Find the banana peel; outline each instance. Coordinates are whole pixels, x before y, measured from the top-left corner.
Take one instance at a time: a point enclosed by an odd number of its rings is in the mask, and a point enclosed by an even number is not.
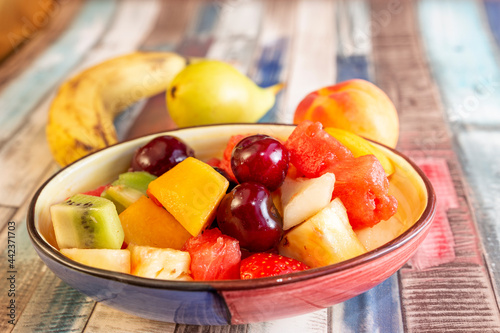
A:
[[[64,166],[90,153],[104,148],[117,142],[116,130],[113,123],[114,118],[129,106],[144,98],[150,97],[166,90],[175,76],[189,63],[189,59],[172,52],[136,52],[111,59],[88,69],[80,73],[63,83],[50,106],[46,134],[50,149],[57,163]]]

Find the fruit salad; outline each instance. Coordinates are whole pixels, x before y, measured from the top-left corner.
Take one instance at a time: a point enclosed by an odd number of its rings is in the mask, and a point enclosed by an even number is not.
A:
[[[399,203],[389,192],[389,178],[394,168],[382,152],[365,140],[350,133],[325,128],[319,123],[304,121],[297,126],[285,141],[257,133],[244,133],[230,137],[221,157],[201,161],[189,144],[176,137],[168,135],[157,137],[138,149],[132,157],[129,171],[119,175],[115,181],[88,192],[75,194],[63,202],[51,206],[50,211],[57,244],[62,254],[85,265],[149,278],[192,281],[238,279],[251,279],[285,274],[333,264],[358,256],[381,244],[371,241],[375,233],[387,234],[379,238],[388,240],[397,235],[386,222],[394,218]]]

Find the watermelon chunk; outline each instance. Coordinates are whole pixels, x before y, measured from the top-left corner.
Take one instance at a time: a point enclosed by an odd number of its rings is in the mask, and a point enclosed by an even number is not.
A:
[[[301,173],[309,178],[317,178],[323,174],[331,167],[335,164],[344,159],[353,157],[352,152],[329,134],[323,130],[323,126],[320,122],[302,121],[291,134],[285,143],[285,147],[289,150],[290,156],[290,161],[297,169]]]
[[[191,237],[184,246],[182,250],[189,252],[191,257],[191,273],[194,280],[211,280],[240,279],[240,271],[241,253],[239,243],[236,239],[221,233],[219,229],[215,228],[205,230],[202,234],[196,237]]]
[[[249,135],[243,135],[239,134],[241,135],[235,135],[231,136],[229,140],[223,153],[223,157],[218,166],[220,168],[227,172],[227,173],[231,178],[236,183],[236,179],[232,170],[231,165],[231,160],[232,152],[237,143],[243,139],[245,137]]]
[[[339,197],[346,208],[351,226],[355,229],[373,226],[382,220],[386,220],[396,213],[398,204],[396,198],[388,194],[389,188],[389,183],[384,170],[378,159],[373,155],[366,155],[356,158],[351,158],[345,159],[329,167],[329,171],[335,174],[336,180],[332,198]]]

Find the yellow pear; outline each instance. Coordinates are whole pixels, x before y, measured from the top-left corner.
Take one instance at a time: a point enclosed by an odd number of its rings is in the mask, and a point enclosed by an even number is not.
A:
[[[178,127],[183,127],[219,123],[256,122],[271,109],[275,102],[275,95],[284,85],[279,84],[266,88],[259,87],[250,79],[228,63],[215,60],[203,60],[189,65],[178,74],[171,83],[166,93],[167,106],[171,117]]]

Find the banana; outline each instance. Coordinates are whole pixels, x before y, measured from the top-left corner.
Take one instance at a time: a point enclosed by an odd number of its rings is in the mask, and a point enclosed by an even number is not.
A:
[[[71,78],[60,87],[50,107],[48,122],[46,128],[46,136],[51,151],[57,163],[64,166],[90,153],[108,146],[117,142],[117,136],[113,121],[116,116],[133,103],[166,90],[169,84],[177,74],[188,64],[189,60],[177,54],[168,52],[136,52],[108,60],[84,71]]]

